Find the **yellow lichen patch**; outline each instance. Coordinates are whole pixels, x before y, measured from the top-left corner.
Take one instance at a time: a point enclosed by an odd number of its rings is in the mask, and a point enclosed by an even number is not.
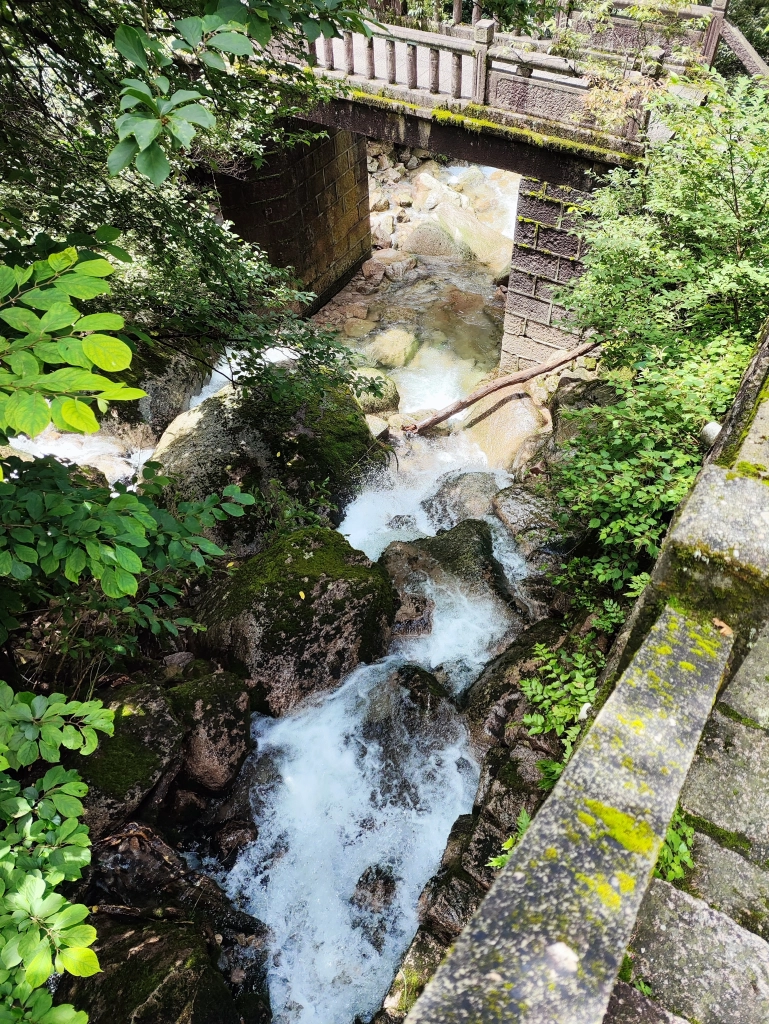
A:
[[[554,847],[548,847],[545,851],[545,857],[549,860],[553,860],[557,859],[558,855],[558,850]]]
[[[672,654],[673,648],[666,644],[662,644],[654,648],[655,653],[664,656]]]
[[[624,894],[633,892],[636,886],[636,882],[634,878],[628,874],[620,871],[617,874],[620,890]]]
[[[686,661],[678,661],[679,668],[683,671],[691,672],[696,671],[696,667],[693,663]]]
[[[630,719],[622,715],[617,715],[617,719],[621,724],[626,725],[638,734],[640,735],[645,729],[645,724],[643,720],[639,718]]]
[[[577,814],[578,819],[584,824],[589,827],[592,827],[596,822],[596,818],[590,815],[583,811],[579,811]]]
[[[624,812],[595,800],[586,799],[585,804],[592,813],[603,822],[609,835],[628,851],[644,855],[652,853],[656,841],[656,837],[650,825],[644,820],[638,820]]]
[[[634,767],[634,763],[632,757],[625,755],[622,759],[621,763],[623,768],[632,771]]]
[[[591,892],[596,894],[604,905],[612,910],[618,910],[621,905],[621,897],[608,881],[605,876],[600,874],[593,878],[581,873],[575,875],[576,879],[584,884]]]

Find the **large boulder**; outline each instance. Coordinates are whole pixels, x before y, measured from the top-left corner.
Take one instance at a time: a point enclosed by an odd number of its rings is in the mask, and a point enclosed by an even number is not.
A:
[[[406,236],[400,246],[401,250],[417,255],[436,257],[460,261],[470,258],[472,254],[470,248],[459,243],[436,222],[430,221],[424,221],[415,224]]]
[[[598,377],[596,371],[583,366],[563,371],[559,377],[557,386],[549,402],[553,423],[553,440],[556,446],[563,445],[577,434],[580,425],[570,417],[568,413],[595,406],[605,406],[613,404],[617,401],[617,392],[609,383]]]
[[[415,355],[419,347],[419,341],[413,332],[400,328],[391,328],[376,336],[372,342],[366,346],[365,355],[371,362],[386,367],[401,367],[407,364]]]
[[[299,530],[275,542],[270,548],[246,562],[202,603],[199,613],[209,630],[199,640],[205,649],[232,664],[244,666],[251,679],[256,700],[271,714],[283,715],[312,693],[333,688],[362,661],[373,661],[387,650],[396,601],[387,573],[356,550],[336,531],[317,527]]]
[[[497,492],[492,500],[493,510],[514,539],[523,556],[537,558],[542,555],[559,553],[563,548],[565,541],[557,520],[558,508],[550,497],[534,494],[525,484],[514,484]]]
[[[194,783],[211,792],[220,792],[234,781],[249,749],[250,703],[249,692],[240,677],[230,673],[214,673],[175,687],[168,692],[168,701],[176,716],[189,730],[184,744],[183,767],[186,775]]]
[[[508,237],[479,221],[471,210],[462,208],[451,202],[442,202],[435,208],[435,215],[439,225],[454,241],[458,245],[471,250],[477,260],[487,266],[495,280],[507,284],[511,268],[513,243]]]
[[[319,481],[327,480],[333,499],[340,500],[349,494],[359,475],[383,454],[373,444],[361,410],[349,389],[330,388],[320,393],[299,394],[295,389],[288,390],[278,404],[254,391],[244,396],[229,386],[174,421],[157,444],[156,457],[173,478],[176,500],[199,500],[231,483],[239,483],[246,489],[268,491],[270,481],[276,478],[291,495],[305,500]]]
[[[129,423],[146,422],[155,436],[159,437],[177,415],[188,409],[191,398],[198,394],[211,375],[211,370],[217,359],[216,354],[209,348],[191,339],[180,339],[178,351],[171,351],[160,346],[150,349],[144,346],[135,354],[130,367],[116,376],[132,387],[142,388],[147,394],[137,403],[116,403],[114,410],[120,420]]]
[[[547,425],[545,417],[528,394],[503,390],[492,394],[474,404],[460,427],[484,452],[492,469],[517,470],[531,453],[530,441]]]
[[[449,529],[464,519],[479,519],[491,513],[493,500],[500,488],[494,473],[453,471],[444,475],[439,482],[440,486],[432,497],[423,501],[422,505],[436,527],[443,529]]]
[[[71,757],[90,789],[85,800],[85,823],[90,827],[92,838],[99,838],[133,815],[164,776],[172,776],[179,768],[185,729],[172,712],[165,692],[158,686],[140,684],[121,688],[118,697],[108,704],[114,712],[115,736],[101,741],[96,751],[89,758]]]
[[[253,1024],[267,1024],[271,1019],[265,976],[267,928],[259,921],[234,908],[214,880],[188,868],[183,859],[150,826],[132,823],[96,843],[84,899],[94,908],[98,935],[96,950],[103,971],[87,980],[64,975],[57,989],[57,1000],[70,1001],[89,1012],[92,1021],[112,1021],[116,1024],[239,1024],[244,1019]]]
[[[397,411],[400,401],[400,396],[395,381],[381,370],[373,367],[361,367],[355,371],[356,376],[364,382],[373,381],[379,386],[382,394],[376,395],[367,391],[362,392],[357,398],[358,403],[365,414],[372,414],[390,411]]]

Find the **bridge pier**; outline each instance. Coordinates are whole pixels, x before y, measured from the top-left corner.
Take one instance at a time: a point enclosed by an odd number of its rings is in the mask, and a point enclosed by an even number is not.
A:
[[[312,314],[346,284],[371,252],[365,136],[339,128],[327,127],[327,136],[306,145],[301,144],[268,158],[260,169],[252,169],[244,178],[217,171],[214,176],[223,216],[233,222],[236,232],[247,241],[259,244],[275,266],[294,268],[305,289],[318,296],[303,312]]]
[[[543,182],[531,176],[521,179],[510,277],[508,287],[500,367],[504,372],[513,372],[547,360],[558,351],[573,347],[579,339],[564,326],[565,310],[553,301],[553,292],[581,273],[582,240],[570,232],[575,222],[571,209],[582,205],[588,196],[586,192],[567,186]]]

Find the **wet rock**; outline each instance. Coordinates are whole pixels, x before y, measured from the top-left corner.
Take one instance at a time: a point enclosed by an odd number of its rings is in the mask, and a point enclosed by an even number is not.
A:
[[[199,392],[211,374],[211,368],[216,361],[216,354],[189,341],[190,352],[162,353],[158,350],[140,352],[134,357],[131,368],[123,376],[131,386],[140,387],[148,393],[138,403],[138,409],[142,419],[148,424],[155,435],[160,436],[170,423],[189,406],[190,399]],[[125,415],[128,411],[120,406],[119,413]]]
[[[404,239],[401,247],[406,252],[426,256],[437,257],[459,261],[469,258],[471,254],[469,248],[459,243],[437,223],[431,222],[422,222],[416,224]]]
[[[371,367],[362,367],[355,371],[357,377],[363,380],[370,380],[376,382],[382,392],[379,396],[369,392],[363,392],[357,396],[357,401],[364,413],[375,414],[392,410],[397,410],[400,402],[400,396],[395,381],[381,370]]]
[[[457,202],[441,202],[436,208],[435,213],[439,226],[459,245],[469,248],[480,262],[486,265],[496,281],[506,284],[509,277],[512,258],[512,241],[493,228],[480,222],[471,210],[458,208]],[[464,197],[451,193],[457,201]]]
[[[201,645],[231,662],[245,665],[254,684],[254,695],[272,715],[284,714],[310,694],[335,687],[361,661],[371,662],[386,651],[395,610],[394,594],[386,572],[355,549],[336,531],[310,527],[285,536],[261,554],[249,560],[207,600],[199,613],[209,630],[201,636]]]
[[[377,416],[366,414],[365,420],[373,438],[377,440],[386,440],[389,435],[389,425],[387,421]]]
[[[425,986],[440,964],[446,954],[447,947],[441,943],[424,928],[420,926],[403,960],[402,964],[384,1001],[383,1010],[375,1016],[372,1024],[395,1024],[404,1020],[408,1012],[421,994]]]
[[[682,1018],[669,1013],[661,1006],[645,996],[638,990],[622,981],[617,981],[602,1024],[690,1024]]]
[[[373,212],[383,212],[388,210],[390,205],[389,200],[383,192],[376,191],[371,194],[369,202],[370,210]]]
[[[363,319],[351,318],[344,323],[343,330],[346,337],[355,339],[364,337],[372,332],[377,326],[376,322]]]
[[[419,347],[419,343],[414,333],[401,328],[391,328],[376,336],[372,342],[367,346],[365,352],[366,356],[371,362],[388,367],[401,367],[407,364],[415,355]]]
[[[515,484],[498,492],[494,497],[492,502],[493,510],[513,537],[521,553],[526,557],[536,557],[543,554],[560,554],[563,549],[564,541],[556,518],[558,507],[553,500],[543,495],[535,495],[527,486],[520,484]]]
[[[361,268],[365,279],[373,285],[379,285],[385,277],[385,265],[377,260],[372,258],[364,263]]]
[[[180,856],[149,826],[132,823],[94,845],[87,902],[97,905],[98,938],[96,948],[103,972],[87,981],[64,976],[57,991],[58,998],[71,999],[88,1010],[94,1020],[179,1024],[195,1021],[201,1024],[238,1024],[247,1006],[250,1020],[267,1023],[270,1019],[265,974],[267,928],[260,921],[235,909],[213,880],[188,868]]]
[[[217,673],[173,688],[168,693],[168,700],[178,720],[182,721],[190,731],[185,741],[183,767],[188,777],[211,792],[220,792],[233,782],[247,754],[249,746],[250,703],[249,694],[241,678],[229,673]]]
[[[350,902],[360,913],[353,918],[353,926],[359,928],[377,951],[381,953],[384,947],[387,925],[386,915],[396,894],[397,880],[390,866],[375,865],[366,869],[359,879]]]
[[[139,685],[120,689],[120,697],[108,704],[115,714],[115,734],[107,741],[102,742],[89,758],[77,758],[77,768],[90,788],[85,801],[85,822],[90,828],[92,838],[97,839],[129,818],[164,777],[175,774],[180,768],[184,727],[173,714],[166,695],[159,687]]]
[[[213,839],[215,851],[223,863],[231,863],[235,857],[243,848],[256,840],[258,836],[258,830],[252,822],[243,820],[234,819],[229,821],[215,832]]]
[[[436,527],[448,530],[464,519],[480,519],[492,511],[492,500],[500,489],[495,474],[480,472],[467,473],[456,471],[444,475],[433,497],[425,500],[422,505]]]
[[[525,443],[547,425],[540,410],[527,393],[505,390],[487,396],[473,405],[461,427],[484,452],[491,468],[511,471],[519,469],[531,453]]]
[[[491,661],[465,694],[464,701],[467,721],[473,743],[482,748],[503,742],[505,727],[522,697],[518,686],[520,679],[530,675],[536,667],[537,661],[534,649],[537,644],[555,645],[563,634],[563,626],[553,619],[545,619],[528,628],[499,656]],[[509,695],[514,699],[500,707],[498,703]],[[521,718],[523,713],[522,708],[515,717]]]
[[[278,406],[254,392],[242,399],[230,386],[174,421],[160,440],[155,456],[174,479],[170,494],[173,501],[202,499],[232,483],[269,494],[271,479],[277,479],[293,495],[303,500],[313,494],[316,481],[328,478],[333,498],[338,501],[349,493],[358,474],[364,472],[371,459],[381,459],[383,454],[372,452],[369,432],[358,404],[347,389],[336,388],[308,397],[289,391]],[[246,515],[221,527],[224,540],[231,540],[229,531],[242,539],[246,553],[253,550],[264,527],[259,510],[250,507]]]
[[[482,901],[485,891],[473,879],[452,873],[444,879],[433,879],[421,895],[419,904],[420,920],[424,927],[437,939],[448,946],[456,939]]]

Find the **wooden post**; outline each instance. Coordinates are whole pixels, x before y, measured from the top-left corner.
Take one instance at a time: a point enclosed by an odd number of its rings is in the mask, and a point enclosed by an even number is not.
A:
[[[373,37],[369,37],[366,41],[366,75],[369,80],[375,80],[375,74],[374,49],[374,42]]]
[[[396,84],[396,65],[395,40],[387,38],[386,43],[387,73],[387,79],[389,84]]]
[[[435,94],[439,92],[439,66],[440,52],[438,49],[431,47],[429,59],[429,89],[431,93]]]
[[[417,89],[417,45],[409,42],[407,45],[407,85],[409,89]]]
[[[354,59],[353,36],[352,31],[344,31],[344,37],[345,65],[345,70],[348,75],[354,74]]]
[[[324,62],[326,70],[334,70],[335,66],[334,61],[333,40],[329,38],[324,38],[323,42],[324,52]]]
[[[461,97],[462,74],[462,54],[457,52],[452,52],[452,67],[451,94],[453,98],[457,99]]]

